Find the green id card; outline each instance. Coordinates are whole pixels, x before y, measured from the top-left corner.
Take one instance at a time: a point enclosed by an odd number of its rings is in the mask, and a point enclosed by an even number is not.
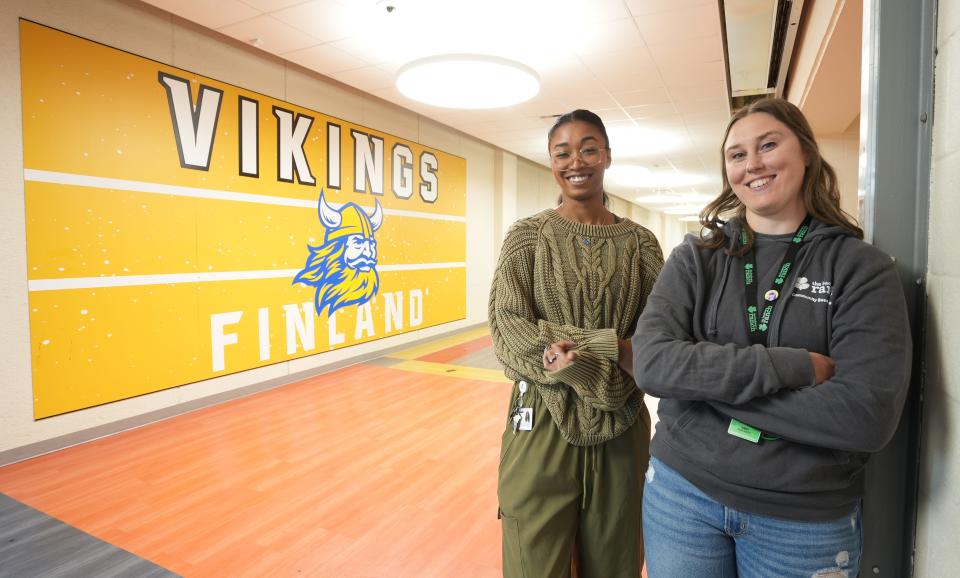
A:
[[[731,419],[728,429],[728,434],[732,435],[750,442],[756,443],[760,440],[761,434],[760,430],[749,425],[732,418]]]

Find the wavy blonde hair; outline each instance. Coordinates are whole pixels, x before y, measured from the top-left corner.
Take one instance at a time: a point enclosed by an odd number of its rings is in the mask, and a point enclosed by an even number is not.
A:
[[[701,211],[699,217],[702,228],[700,244],[712,248],[721,248],[726,242],[722,229],[725,222],[721,217],[732,214],[739,218],[747,235],[747,242],[735,251],[727,249],[728,254],[743,254],[752,247],[754,236],[745,219],[746,208],[733,192],[726,171],[723,149],[732,126],[748,115],[759,113],[767,113],[788,127],[797,138],[808,162],[801,187],[801,196],[808,214],[822,222],[842,227],[859,239],[863,239],[863,232],[853,217],[840,208],[840,195],[835,170],[822,156],[808,121],[800,110],[793,104],[786,100],[778,98],[765,98],[753,102],[736,111],[728,121],[721,143],[721,166],[723,186],[719,195]]]

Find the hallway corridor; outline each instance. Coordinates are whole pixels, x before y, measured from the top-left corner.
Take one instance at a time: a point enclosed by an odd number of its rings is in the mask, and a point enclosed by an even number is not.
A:
[[[496,470],[508,384],[496,365],[486,327],[463,332],[374,360],[12,465],[0,469],[0,492],[101,540],[185,577],[229,576],[234,577],[297,576],[353,578],[499,577],[500,528],[496,515]],[[0,567],[38,569],[57,556],[56,547],[20,535],[18,549],[6,551]]]

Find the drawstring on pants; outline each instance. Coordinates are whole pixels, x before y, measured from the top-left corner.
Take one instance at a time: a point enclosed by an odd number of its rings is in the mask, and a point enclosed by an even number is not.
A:
[[[581,510],[585,510],[587,505],[587,474],[588,466],[587,455],[584,455],[583,464],[581,499]],[[592,446],[587,446],[585,451],[589,454],[592,450]]]
[[[582,489],[581,510],[587,509],[587,477],[591,471],[595,476],[598,469],[598,460],[597,456],[598,446],[595,445],[585,446],[585,453],[583,457]]]

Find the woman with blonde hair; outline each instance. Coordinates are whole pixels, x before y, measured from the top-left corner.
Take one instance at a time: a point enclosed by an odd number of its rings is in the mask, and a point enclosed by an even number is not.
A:
[[[674,250],[650,296],[633,340],[635,378],[644,391],[661,398],[644,493],[643,514],[648,571],[651,578],[741,577],[746,578],[857,577],[862,551],[861,501],[864,491],[864,467],[870,455],[884,447],[896,430],[909,385],[911,345],[903,291],[891,258],[862,240],[862,230],[840,208],[836,174],[821,155],[810,126],[799,109],[783,99],[761,99],[739,110],[729,121],[722,144],[723,190],[701,213],[702,236],[690,235]]]

